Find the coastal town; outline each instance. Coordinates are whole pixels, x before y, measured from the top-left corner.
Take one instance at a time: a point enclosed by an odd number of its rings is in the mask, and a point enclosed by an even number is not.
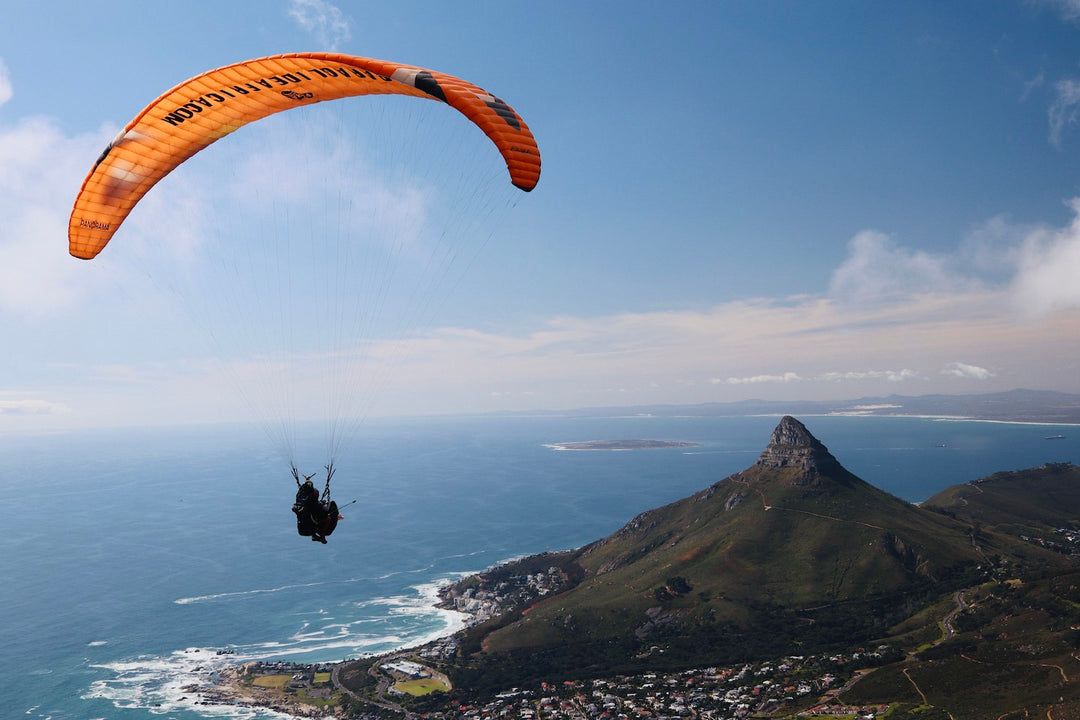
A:
[[[869,720],[878,717],[888,709],[886,705],[847,706],[835,700],[834,695],[854,677],[860,668],[896,659],[896,651],[884,646],[865,652],[812,656],[791,656],[775,661],[727,667],[709,667],[673,673],[655,673],[600,679],[543,683],[537,688],[509,690],[484,703],[455,703],[443,710],[423,714],[432,720],[462,720],[515,717],[524,720],[581,720],[587,718],[608,718],[615,720],[634,718],[710,718],[716,720],[734,720],[750,717],[845,717]]]
[[[223,674],[212,687],[189,687],[199,706],[226,705],[268,709],[291,717],[320,718],[329,716],[357,718],[422,717],[431,720],[484,720],[496,718],[519,718],[523,720],[582,720],[586,718],[710,718],[714,720],[736,720],[749,717],[844,717],[871,720],[888,710],[886,705],[849,706],[837,701],[835,695],[859,676],[860,670],[898,659],[899,653],[886,645],[865,651],[809,656],[789,656],[775,661],[608,678],[544,682],[533,688],[513,688],[484,701],[449,700],[437,708],[413,713],[402,700],[409,692],[398,689],[403,683],[434,678],[440,686],[446,678],[419,660],[405,660],[400,653],[375,663],[369,672],[387,679],[373,696],[361,698],[339,677],[340,664],[310,666],[280,662],[244,664]]]
[[[470,617],[466,625],[476,625],[498,617],[515,608],[527,606],[546,596],[563,590],[570,581],[566,572],[560,567],[553,564],[546,567],[541,563],[527,572],[507,573],[498,568],[470,576],[462,580],[444,587],[439,592],[440,602],[439,607],[457,611]],[[547,557],[554,558],[558,556],[547,554],[530,558],[534,563]]]
[[[198,704],[223,704],[265,708],[296,717],[348,717],[355,718],[422,717],[431,720],[484,720],[500,718],[527,720],[560,720],[652,718],[709,718],[715,720],[738,720],[749,717],[840,717],[870,720],[887,711],[887,705],[850,706],[837,701],[836,695],[860,675],[860,670],[899,659],[900,653],[887,645],[862,651],[810,656],[791,655],[774,661],[607,678],[544,682],[533,688],[513,688],[484,701],[449,700],[436,709],[412,712],[402,700],[407,693],[383,687],[384,693],[361,699],[338,676],[339,665],[311,667],[286,663],[251,663],[231,673],[228,682],[205,692]],[[402,681],[441,676],[419,660],[403,660],[399,653],[372,666],[371,673]]]
[[[483,720],[503,718],[526,720],[559,720],[653,718],[707,718],[723,720],[753,717],[837,717],[869,719],[881,716],[887,705],[846,706],[835,695],[859,677],[862,669],[900,660],[901,651],[886,645],[844,653],[788,656],[772,661],[610,677],[539,683],[536,687],[508,689],[489,699],[471,701],[448,695],[442,704],[432,694],[422,710],[411,709],[409,698],[452,689],[447,678],[432,667],[458,650],[458,639],[450,635],[423,646],[377,658],[366,670],[363,684],[341,671],[346,663],[312,666],[281,662],[244,664],[221,674],[211,687],[190,689],[199,695],[199,704],[256,706],[294,717],[344,717],[355,718],[422,717],[431,720]],[[509,576],[496,568],[442,588],[440,605],[468,614],[472,626],[556,591],[566,583],[565,573],[556,565],[529,573]]]

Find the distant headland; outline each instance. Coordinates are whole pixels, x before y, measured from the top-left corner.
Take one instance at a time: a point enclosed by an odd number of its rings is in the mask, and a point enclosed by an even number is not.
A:
[[[630,450],[697,447],[698,443],[679,441],[636,439],[626,440],[598,440],[571,442],[563,442],[547,444],[545,446],[560,450]]]

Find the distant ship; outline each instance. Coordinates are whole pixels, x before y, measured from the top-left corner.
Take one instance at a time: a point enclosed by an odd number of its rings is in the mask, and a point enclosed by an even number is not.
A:
[[[1057,434],[1059,435],[1055,435],[1047,436],[1044,438],[1047,440],[1054,440],[1065,439],[1065,435]]]

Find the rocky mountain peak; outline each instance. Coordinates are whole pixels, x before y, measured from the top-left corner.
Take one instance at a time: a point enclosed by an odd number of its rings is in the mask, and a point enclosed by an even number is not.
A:
[[[839,463],[819,440],[813,436],[801,422],[790,416],[784,416],[771,435],[769,444],[757,460],[756,465],[775,469],[795,467],[803,470],[802,481],[812,480],[822,471],[837,467]]]

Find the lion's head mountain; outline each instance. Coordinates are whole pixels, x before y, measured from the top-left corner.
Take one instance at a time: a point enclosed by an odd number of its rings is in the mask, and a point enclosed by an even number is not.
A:
[[[882,641],[903,632],[905,623],[936,598],[960,588],[1010,577],[1017,572],[1069,567],[1071,558],[1020,537],[1021,522],[1011,515],[1003,526],[980,518],[981,506],[953,488],[918,506],[902,500],[853,475],[797,418],[783,416],[755,464],[683,499],[639,514],[614,534],[573,551],[533,556],[464,581],[471,587],[532,568],[557,568],[562,581],[558,590],[464,631],[456,662],[463,675],[475,677],[497,666],[520,678],[684,666],[742,661]],[[1048,468],[1048,477],[1033,484],[1061,486],[1048,495],[1029,483],[1021,488],[1030,514],[1038,507],[1080,507],[1080,495],[1068,489],[1079,479],[1076,467]],[[999,497],[995,506],[1017,504]]]

